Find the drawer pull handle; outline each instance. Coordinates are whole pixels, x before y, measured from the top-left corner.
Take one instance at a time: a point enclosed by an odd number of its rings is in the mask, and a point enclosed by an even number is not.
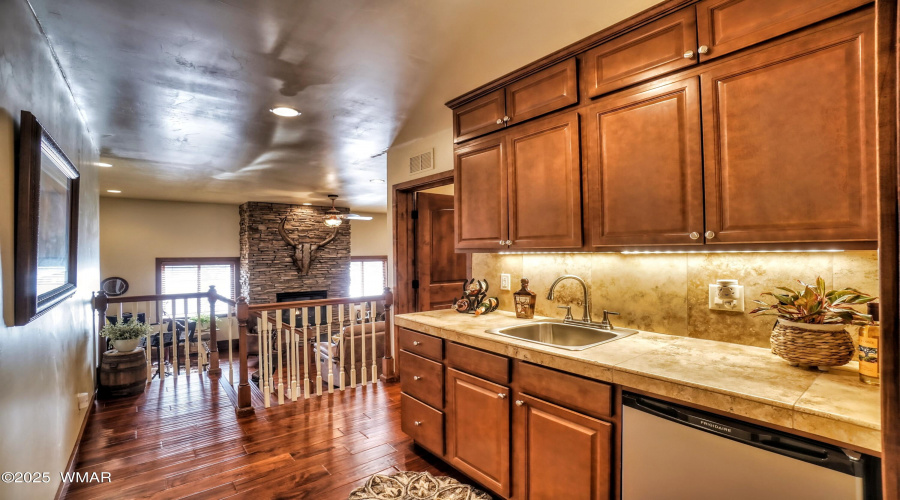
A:
[[[503,393],[498,393],[497,396],[501,399],[505,399],[507,396],[507,394]]]
[[[516,400],[515,402],[516,406],[523,406],[525,404],[523,400]]]
[[[414,421],[414,425],[417,426],[421,426],[422,424],[422,422],[420,421]]]
[[[413,341],[413,345],[416,346],[422,345],[421,344],[421,342],[419,341]]]
[[[414,381],[418,381],[422,379],[422,377],[420,376],[414,375],[413,377]]]

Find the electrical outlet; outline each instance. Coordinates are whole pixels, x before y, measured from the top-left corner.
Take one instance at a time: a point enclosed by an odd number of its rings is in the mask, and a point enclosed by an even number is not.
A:
[[[501,274],[500,287],[501,290],[510,290],[511,288],[511,282],[510,275],[508,274]]]
[[[720,284],[709,284],[709,310],[732,312],[745,312],[744,297],[744,287],[736,284],[737,280],[720,280]]]

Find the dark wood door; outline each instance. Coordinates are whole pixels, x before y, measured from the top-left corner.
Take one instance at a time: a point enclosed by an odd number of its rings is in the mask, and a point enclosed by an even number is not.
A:
[[[576,65],[576,59],[572,58],[566,61],[552,66],[511,84],[506,87],[506,107],[509,125],[521,122],[536,117],[578,102],[578,87]]]
[[[589,186],[588,215],[591,227],[591,242],[594,247],[640,245],[703,245],[703,184],[699,86],[699,80],[695,77],[647,90],[627,91],[606,97],[585,111],[586,170]]]
[[[447,457],[451,464],[483,485],[503,497],[508,497],[510,492],[510,402],[508,388],[453,369],[447,369]]]
[[[493,251],[505,248],[508,237],[507,178],[506,142],[504,137],[495,135],[466,145],[455,150],[455,188],[456,246],[461,249],[481,249]]]
[[[773,0],[703,0],[696,5],[697,19],[698,43],[701,48],[700,61],[718,57],[831,17],[870,2],[866,0],[811,0],[795,1]]]
[[[417,312],[450,308],[461,291],[463,283],[467,280],[466,259],[465,254],[455,252],[454,236],[454,196],[429,193],[416,193],[416,208],[418,216],[416,223],[416,273],[419,286],[417,290]]]
[[[701,75],[706,203],[707,243],[851,241],[876,240],[877,234],[874,97],[873,18],[870,11],[810,31],[807,35],[718,65]]]
[[[463,105],[453,111],[454,127],[454,142],[459,143],[500,129],[505,126],[505,91],[501,89],[481,97]]]
[[[509,156],[509,230],[511,248],[518,249],[538,248],[543,249],[580,247],[582,243],[580,143],[578,114],[573,112],[543,119],[508,130]]]
[[[583,54],[584,68],[584,87],[589,97],[594,97],[697,63],[697,40],[695,10],[689,8],[685,8],[611,40]]]
[[[612,425],[604,422],[524,394],[517,394],[514,417],[515,497],[524,500],[554,500],[564,498],[568,500],[608,500],[611,495],[612,471]]]

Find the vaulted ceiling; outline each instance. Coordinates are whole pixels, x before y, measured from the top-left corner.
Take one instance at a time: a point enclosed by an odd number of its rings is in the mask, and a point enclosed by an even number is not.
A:
[[[442,55],[452,48],[454,16],[462,15],[475,0],[433,1],[409,0],[149,0],[31,0],[38,18],[48,36],[101,151],[101,160],[115,166],[101,171],[101,190],[118,189],[126,197],[235,203],[251,201],[327,203],[326,194],[335,193],[354,210],[385,210],[386,188],[369,180],[386,178],[384,154]],[[268,111],[278,104],[297,108],[303,114],[294,118],[279,118]]]

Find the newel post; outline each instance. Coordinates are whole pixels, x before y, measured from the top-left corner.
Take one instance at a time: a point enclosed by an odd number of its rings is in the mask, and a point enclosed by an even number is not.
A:
[[[219,356],[217,344],[217,337],[216,314],[215,306],[218,299],[218,295],[214,286],[210,286],[207,296],[210,304],[210,329],[209,333],[210,337],[209,344],[209,358],[208,377],[218,378],[221,374],[221,369],[219,363]]]
[[[240,297],[236,303],[239,337],[239,384],[237,392],[238,405],[236,412],[238,416],[243,416],[253,414],[254,410],[251,403],[251,392],[249,383],[248,366],[248,332],[249,306],[245,297]]]
[[[386,382],[394,381],[398,380],[397,368],[395,364],[395,356],[398,350],[397,341],[397,336],[394,334],[392,326],[392,319],[393,293],[389,287],[385,287],[384,292],[385,326],[384,330],[385,334],[384,339],[386,343],[382,363],[382,372],[381,379]],[[390,349],[387,348],[390,344]]]

